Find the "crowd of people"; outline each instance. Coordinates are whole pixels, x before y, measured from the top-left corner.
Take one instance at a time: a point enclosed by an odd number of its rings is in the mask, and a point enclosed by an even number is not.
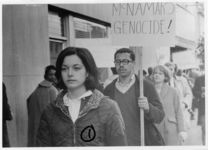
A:
[[[143,85],[144,96],[140,96],[140,82],[139,77],[134,70],[136,64],[134,52],[128,48],[122,48],[116,51],[114,55],[114,76],[110,77],[102,84],[99,81],[99,73],[94,58],[88,49],[75,47],[67,47],[59,53],[56,63],[56,67],[51,65],[46,67],[43,81],[37,87],[27,100],[28,118],[28,147],[36,147],[40,146],[44,147],[63,146],[140,146],[142,137],[146,145],[150,146],[165,145],[183,145],[187,138],[188,131],[190,127],[190,121],[194,116],[194,110],[198,107],[198,123],[202,128],[202,134],[203,144],[205,144],[205,75],[197,76],[190,73],[188,75],[178,69],[176,65],[172,62],[148,68],[148,75],[143,71],[144,76]],[[141,126],[140,117],[140,112],[141,108],[144,112],[144,138],[140,131]],[[8,143],[8,136],[2,141]],[[6,135],[6,129],[2,129]],[[7,100],[4,95],[3,100]],[[5,104],[2,109],[6,108]],[[13,119],[11,117],[7,120]]]
[[[148,67],[148,74],[145,79],[153,83],[160,96],[160,100],[162,101],[166,113],[167,114],[171,113],[171,109],[173,109],[173,105],[177,116],[173,117],[166,115],[168,122],[174,122],[178,125],[177,130],[179,132],[180,138],[181,136],[184,142],[188,135],[187,132],[190,128],[191,124],[191,120],[198,119],[198,124],[202,129],[202,144],[205,145],[205,75],[196,70],[184,70],[178,69],[177,64],[170,62],[168,62],[163,65],[161,65],[154,67]],[[162,85],[156,80],[162,75],[164,79]],[[173,102],[171,108],[167,106],[170,101],[175,98]],[[174,90],[175,96],[168,91],[172,86],[172,91]],[[179,101],[178,107],[176,107],[176,102]],[[169,132],[170,133],[174,131],[173,127]],[[198,116],[196,116],[196,110],[198,110]],[[179,131],[184,131],[180,133]],[[165,124],[168,126],[168,123]],[[181,143],[177,143],[180,145]],[[164,131],[168,129],[163,130]],[[168,138],[163,139],[169,139]]]

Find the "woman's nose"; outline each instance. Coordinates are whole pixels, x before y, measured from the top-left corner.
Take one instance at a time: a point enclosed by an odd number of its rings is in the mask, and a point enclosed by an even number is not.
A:
[[[69,68],[68,71],[68,75],[71,76],[72,76],[73,72],[71,68]]]

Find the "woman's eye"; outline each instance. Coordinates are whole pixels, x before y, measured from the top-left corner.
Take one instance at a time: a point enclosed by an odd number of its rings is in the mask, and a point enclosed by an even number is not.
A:
[[[66,68],[63,68],[60,70],[65,71],[66,71]]]
[[[74,67],[74,70],[80,70],[82,68],[80,67]]]

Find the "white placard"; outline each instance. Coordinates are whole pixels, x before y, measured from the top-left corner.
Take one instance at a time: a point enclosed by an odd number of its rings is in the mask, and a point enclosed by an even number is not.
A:
[[[111,5],[111,23],[112,45],[118,45],[122,44],[142,46],[165,46],[174,44],[175,32],[175,4],[168,2],[160,2],[156,3],[115,3]]]

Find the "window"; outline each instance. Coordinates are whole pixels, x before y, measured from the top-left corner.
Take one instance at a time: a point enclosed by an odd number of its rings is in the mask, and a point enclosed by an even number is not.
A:
[[[49,30],[49,34],[51,38],[51,36],[54,37],[64,37],[64,18],[58,14],[59,13],[49,11],[48,18]]]
[[[49,40],[50,56],[50,60],[52,65],[55,65],[57,57],[59,53],[64,47],[67,41],[67,33],[65,32],[66,28],[66,17],[63,15],[57,12],[49,11],[48,16],[48,22],[49,36]]]
[[[49,40],[50,56],[51,64],[55,64],[57,57],[61,50],[62,50],[67,46],[72,45],[76,45],[76,40],[77,38],[80,43],[80,41],[88,39],[92,40],[108,38],[108,29],[110,28],[110,24],[97,19],[86,16],[65,10],[50,6],[48,12],[48,22]]]
[[[107,32],[107,28],[106,26],[95,23],[81,19],[77,18],[74,18],[74,24],[75,34],[75,38],[107,38],[108,36]]]
[[[54,65],[56,64],[56,60],[59,53],[63,48],[63,43],[60,41],[51,40],[49,41],[50,47],[50,62],[53,66]]]

